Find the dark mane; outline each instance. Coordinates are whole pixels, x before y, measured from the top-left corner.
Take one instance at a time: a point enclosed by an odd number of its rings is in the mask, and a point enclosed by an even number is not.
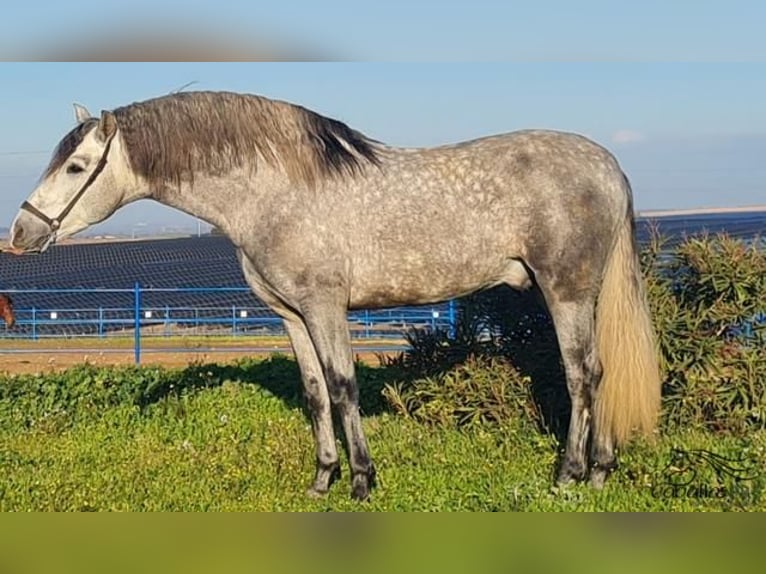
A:
[[[98,124],[98,118],[91,118],[80,124],[79,124],[64,136],[54,151],[48,166],[42,175],[42,179],[45,179],[61,167],[81,143],[87,134]]]
[[[178,184],[182,181],[192,181],[196,172],[219,174],[234,168],[248,166],[256,170],[260,161],[284,170],[292,181],[313,185],[327,177],[350,177],[359,173],[368,165],[377,165],[379,161],[374,142],[341,122],[327,118],[299,106],[255,96],[223,92],[182,92],[117,108],[114,112],[133,169],[152,185]]]

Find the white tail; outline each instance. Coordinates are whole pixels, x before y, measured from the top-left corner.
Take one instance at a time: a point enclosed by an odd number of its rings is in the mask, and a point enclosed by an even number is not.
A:
[[[617,444],[625,442],[635,432],[649,436],[656,427],[661,397],[661,379],[654,333],[645,292],[634,235],[632,208],[618,230],[618,238],[608,261],[596,311],[596,337],[603,373],[594,408],[596,431],[601,438],[610,438]]]

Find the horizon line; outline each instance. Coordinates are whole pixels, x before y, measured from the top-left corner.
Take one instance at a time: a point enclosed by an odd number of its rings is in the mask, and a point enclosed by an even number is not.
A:
[[[690,208],[668,209],[640,210],[635,210],[636,217],[664,217],[678,215],[695,215],[716,214],[739,213],[751,213],[766,212],[766,205],[754,205],[750,206],[726,207],[704,207]]]

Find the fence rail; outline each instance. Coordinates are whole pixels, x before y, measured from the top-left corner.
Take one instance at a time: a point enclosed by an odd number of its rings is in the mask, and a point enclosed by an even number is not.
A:
[[[10,329],[6,326],[0,333],[2,339],[28,340],[133,337],[135,362],[140,364],[142,339],[147,337],[222,336],[269,336],[285,334],[281,319],[253,297],[251,303],[221,303],[235,295],[251,295],[247,287],[185,288],[146,288],[137,283],[131,289],[48,289],[4,290],[15,299],[23,299],[24,305],[15,304],[16,325]],[[356,339],[370,339],[401,338],[405,331],[414,327],[454,331],[456,320],[455,301],[450,301],[439,305],[372,310],[351,311],[348,315],[351,336]],[[98,295],[100,299],[114,299],[117,304],[90,306],[82,303],[83,298]],[[207,302],[178,304],[174,301],[180,297],[187,301],[203,295]],[[78,302],[72,305],[58,304],[69,295]],[[52,296],[57,304],[45,304]]]

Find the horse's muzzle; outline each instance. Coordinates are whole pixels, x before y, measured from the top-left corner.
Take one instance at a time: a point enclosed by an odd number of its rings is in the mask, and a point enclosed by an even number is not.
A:
[[[42,253],[51,245],[55,242],[56,237],[56,233],[49,225],[31,216],[24,211],[18,215],[13,224],[10,235],[11,238],[9,252],[19,255],[27,253]]]

